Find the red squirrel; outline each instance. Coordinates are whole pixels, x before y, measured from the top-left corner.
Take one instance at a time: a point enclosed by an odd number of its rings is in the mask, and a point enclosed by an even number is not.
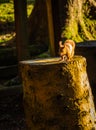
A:
[[[65,44],[63,46],[62,41],[59,41],[59,54],[61,58],[60,61],[69,61],[73,58],[75,50],[75,42],[72,40],[67,40],[63,43]]]

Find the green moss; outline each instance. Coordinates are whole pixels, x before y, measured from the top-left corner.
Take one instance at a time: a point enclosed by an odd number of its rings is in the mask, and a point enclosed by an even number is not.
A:
[[[10,22],[14,21],[14,10],[13,1],[11,0],[9,1],[11,2],[7,3],[0,4],[0,21],[7,22],[5,21],[10,21]]]
[[[91,34],[94,39],[96,39],[96,20],[92,20],[88,18],[84,17],[86,19],[84,19],[86,27],[87,27],[87,29]]]
[[[75,2],[76,3],[69,2],[68,9],[68,15],[66,19],[67,19],[67,23],[66,21],[65,24],[62,30],[63,30],[62,33],[62,37],[66,38],[67,39],[71,39],[75,41],[76,42],[81,42],[87,40],[95,40],[96,38],[96,15],[95,17],[96,8],[93,2],[93,6],[90,1],[84,1],[86,2],[82,1],[84,2],[80,1],[82,2],[79,1],[78,9],[77,7],[78,1],[77,3]]]
[[[13,22],[14,20],[14,5],[13,0],[9,0],[11,1],[8,3],[4,3],[0,4],[0,21],[7,22],[5,21]],[[29,16],[34,6],[34,2],[32,3],[28,3],[27,6],[27,12],[28,16]]]
[[[36,57],[39,58],[49,58],[50,56],[48,52],[45,52],[43,53]]]
[[[10,0],[9,3],[1,3],[0,6],[0,43],[8,41],[13,38],[15,34],[14,29],[15,31],[14,27],[15,29],[14,24],[14,5],[13,0]],[[30,2],[30,4],[28,1],[27,6],[27,15],[29,16],[34,7],[34,2]]]
[[[67,27],[63,28],[62,37],[63,37],[67,39],[71,39],[75,41],[76,42],[84,41],[83,40],[82,34],[81,34],[78,32],[79,28],[76,22],[74,23],[76,24],[71,24],[70,22],[70,26],[65,26]]]

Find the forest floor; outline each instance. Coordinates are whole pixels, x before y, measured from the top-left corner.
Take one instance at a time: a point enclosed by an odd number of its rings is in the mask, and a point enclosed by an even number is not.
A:
[[[12,78],[10,79],[0,79],[0,130],[27,130],[26,127],[25,117],[24,110],[23,101],[23,97],[22,86],[20,82],[19,81],[19,85],[16,80],[12,80],[17,78]]]
[[[5,95],[1,98],[0,99],[0,130],[26,130],[26,126],[24,112],[23,104],[22,95],[7,96]]]

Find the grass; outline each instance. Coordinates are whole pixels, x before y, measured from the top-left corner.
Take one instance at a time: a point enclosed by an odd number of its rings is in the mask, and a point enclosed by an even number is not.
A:
[[[5,42],[11,39],[15,34],[14,18],[14,5],[13,0],[10,0],[9,3],[0,3],[0,43]],[[34,6],[34,2],[28,2],[27,5],[27,16],[29,16]]]

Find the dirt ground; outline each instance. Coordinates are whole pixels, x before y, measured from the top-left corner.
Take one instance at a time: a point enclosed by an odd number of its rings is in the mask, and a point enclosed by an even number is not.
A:
[[[22,95],[7,96],[5,95],[4,97],[0,97],[1,98],[0,101],[0,130],[26,130],[26,126],[24,113],[23,104]]]

